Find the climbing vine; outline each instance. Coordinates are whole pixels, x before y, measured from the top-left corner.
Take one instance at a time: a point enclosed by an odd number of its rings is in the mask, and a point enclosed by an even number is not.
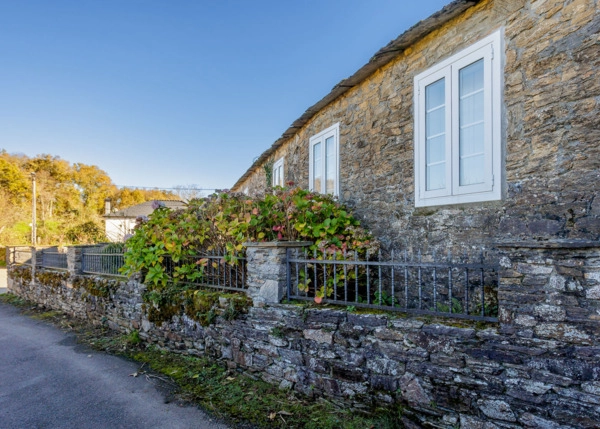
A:
[[[270,188],[272,186],[273,170],[274,161],[271,159],[263,165],[263,169],[265,173],[266,188]]]

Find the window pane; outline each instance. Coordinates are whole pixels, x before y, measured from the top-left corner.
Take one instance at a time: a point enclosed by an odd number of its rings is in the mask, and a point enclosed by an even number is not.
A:
[[[483,84],[484,76],[483,59],[459,70],[459,184],[463,186],[481,183],[485,182],[484,165],[484,88]]]
[[[484,99],[483,87],[479,92],[469,93],[471,94],[460,98],[460,110],[459,114],[461,127],[465,127],[475,123],[481,122],[483,119]]]
[[[444,152],[445,150],[445,135],[440,135],[440,136],[427,140],[426,157],[426,161],[427,165],[435,163],[445,162]]]
[[[427,167],[427,175],[426,179],[427,185],[427,190],[431,190],[442,189],[445,187],[445,163],[431,165]]]
[[[313,146],[313,185],[314,189],[313,190],[318,192],[322,192],[322,187],[321,189],[322,181],[322,173],[321,150],[321,143],[318,143]]]
[[[445,80],[442,79],[425,87],[425,107],[426,111],[425,115],[426,163],[426,190],[431,190],[442,189],[446,187],[445,179],[446,163],[445,143],[446,133],[445,115],[446,111],[445,102]]]
[[[485,179],[483,169],[484,157],[482,153],[478,155],[466,158],[461,158],[460,162],[461,166],[460,171],[460,178],[459,178],[461,186],[483,183]]]
[[[274,169],[273,174],[273,185],[276,186],[283,186],[283,165],[279,165]]]
[[[283,165],[280,165],[278,169],[278,186],[282,186],[284,185],[283,170]]]
[[[484,71],[484,63],[483,58],[465,67],[460,70],[460,82],[461,90],[464,90],[463,94],[474,92],[483,88],[484,78],[483,69]]]
[[[428,110],[445,104],[445,83],[443,78],[425,87],[426,89],[426,103]]]
[[[335,165],[335,157],[334,136],[325,139],[326,159],[326,194],[335,194],[335,182],[336,178]]]
[[[428,138],[445,133],[445,106],[443,105],[426,113],[426,134]]]
[[[460,158],[476,155],[483,152],[483,146],[481,143],[484,139],[484,124],[482,123],[463,128],[461,131],[462,139],[462,143],[460,146]]]

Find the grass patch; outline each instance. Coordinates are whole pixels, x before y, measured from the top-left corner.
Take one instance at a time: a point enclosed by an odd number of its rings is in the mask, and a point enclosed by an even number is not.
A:
[[[50,310],[51,311],[45,311],[37,313],[31,315],[32,318],[40,320],[53,320],[59,317],[63,317],[64,316],[62,312]]]
[[[227,369],[209,359],[180,355],[163,351],[153,347],[129,351],[128,356],[171,378],[181,389],[181,395],[184,399],[197,403],[217,416],[236,423],[249,422],[259,427],[272,428],[309,428],[313,429],[344,428],[352,429],[377,428],[402,428],[399,424],[400,411],[378,410],[371,416],[363,416],[349,410],[342,409],[327,400],[311,400],[300,397],[289,391],[281,390],[276,386]]]
[[[31,304],[32,303],[28,303],[25,299],[21,298],[16,295],[10,293],[6,293],[4,294],[0,294],[0,302],[2,302],[18,307],[25,307]]]

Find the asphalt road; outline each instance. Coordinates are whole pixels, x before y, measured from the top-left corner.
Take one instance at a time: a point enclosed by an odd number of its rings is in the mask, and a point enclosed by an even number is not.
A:
[[[172,400],[168,390],[155,384],[158,380],[142,376],[135,377],[129,376],[139,370],[139,364],[98,352],[77,344],[74,336],[63,332],[46,323],[20,315],[19,310],[0,302],[0,429],[49,428],[80,429],[111,428],[187,428],[228,429],[225,425],[215,422],[198,408],[190,406],[183,406]]]

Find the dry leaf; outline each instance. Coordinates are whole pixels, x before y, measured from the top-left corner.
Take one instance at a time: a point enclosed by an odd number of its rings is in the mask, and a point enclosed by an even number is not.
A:
[[[271,412],[273,413],[270,413],[268,417],[270,420],[274,420],[276,418],[277,414],[278,413]]]

